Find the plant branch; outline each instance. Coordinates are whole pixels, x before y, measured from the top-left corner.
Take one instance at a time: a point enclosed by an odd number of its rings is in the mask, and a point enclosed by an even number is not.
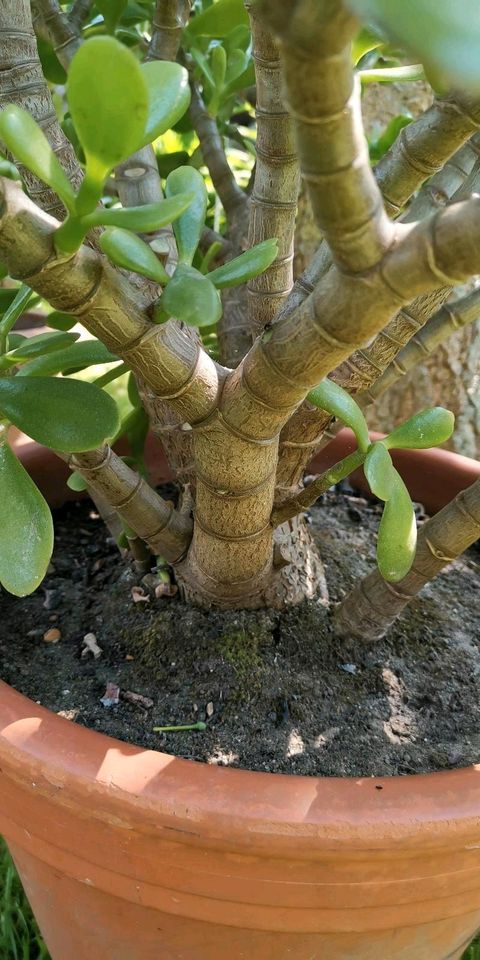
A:
[[[175,61],[177,57],[183,30],[188,23],[191,7],[191,0],[157,0],[156,8],[152,26],[152,35],[146,59],[151,59]]]
[[[208,111],[203,101],[197,81],[191,78],[191,94],[190,115],[193,126],[197,134],[205,163],[208,168],[215,189],[221,201],[230,222],[243,221],[246,215],[248,201],[246,195],[236,181],[227,159],[222,138],[219,132],[216,119]]]
[[[422,526],[419,531],[415,561],[409,574],[398,584],[386,583],[376,569],[363,579],[345,599],[337,610],[335,616],[336,627],[340,633],[367,641],[381,639],[406,606],[426,584],[478,539],[480,532],[480,479],[459,494],[456,498]]]
[[[479,188],[480,165],[479,160],[480,135],[476,134],[461,147],[429,181],[420,188],[418,195],[408,209],[402,222],[412,222],[420,220],[434,212],[453,200],[465,199]],[[331,264],[331,255],[327,244],[323,240],[303,274],[296,280],[291,292],[275,319],[281,319],[297,307],[312,291]]]
[[[370,166],[367,142],[364,134],[361,114],[359,81],[354,75],[351,57],[351,42],[358,28],[357,20],[347,14],[340,0],[302,0],[279,5],[273,0],[261,0],[259,7],[279,34],[289,110],[294,119],[302,174],[307,184],[314,215],[332,251],[333,259],[349,272],[360,272],[372,268],[380,261],[393,240],[393,228],[386,214],[381,195]]]
[[[72,23],[71,19],[64,13],[57,0],[31,0],[31,6],[33,18],[33,25],[36,32],[45,32],[46,38],[51,44],[62,66],[67,70],[73,56],[81,43],[79,33]]]
[[[436,290],[423,294],[398,312],[368,347],[355,351],[333,374],[333,379],[350,392],[355,393],[366,390],[376,381],[402,348],[449,296],[452,289],[452,285],[443,285]],[[281,437],[278,488],[295,487],[300,480],[307,462],[322,445],[322,438],[332,419],[329,415],[305,402],[284,427]],[[404,222],[415,219],[415,214],[425,214],[429,210],[441,210],[446,202],[454,202],[469,195],[476,187],[480,171],[477,138],[459,150],[450,164],[421,189],[419,195],[408,212]],[[328,269],[329,253],[327,244],[322,244],[318,252],[297,288],[292,291],[291,303],[301,303],[319,276]]]
[[[376,166],[375,175],[385,200],[387,211],[395,217],[399,214],[408,200],[423,182],[439,171],[445,163],[480,127],[480,101],[461,94],[442,99],[438,99],[415,121],[403,128],[393,145]]]
[[[0,259],[8,268],[10,276],[23,280],[57,309],[78,316],[85,327],[114,353],[125,360],[135,375],[141,377],[156,393],[159,398],[168,401],[179,412],[183,422],[194,423],[208,417],[216,407],[223,372],[182,325],[172,321],[159,326],[150,322],[148,312],[151,303],[97,252],[84,246],[70,258],[59,258],[54,247],[54,235],[59,223],[36,208],[15,182],[0,178]]]
[[[125,464],[123,460],[114,453],[109,446],[84,453],[71,455],[67,460],[70,468],[79,472],[92,490],[115,509],[122,521],[144,541],[155,555],[162,555],[171,565],[182,559],[187,551],[192,536],[193,524],[191,518],[176,510],[159,496],[145,481],[142,477]]]
[[[289,415],[311,388],[351,355],[353,347],[358,349],[385,325],[412,296],[434,290],[441,284],[452,285],[463,281],[476,272],[480,265],[480,196],[446,208],[424,222],[413,226],[397,225],[397,242],[376,270],[359,276],[346,275],[333,266],[310,296],[293,315],[287,317],[258,339],[230,382],[237,384],[230,401],[228,389],[224,395],[224,418],[226,401],[231,412],[241,418],[243,431],[247,420],[247,405],[251,408],[248,420],[250,434],[259,437],[270,436],[289,419]],[[238,409],[242,383],[245,394]],[[237,407],[232,401],[237,393]]]
[[[284,502],[278,507],[272,511],[271,522],[274,527],[285,522],[314,504],[319,497],[333,486],[350,475],[355,470],[362,465],[366,455],[359,451],[355,451],[324,473],[315,478],[301,491],[294,497]]]
[[[0,7],[0,60],[2,67],[0,71],[0,109],[12,102],[29,111],[40,126],[74,186],[79,187],[83,176],[72,146],[64,135],[58,122],[48,86],[43,76],[39,59],[28,0],[2,0]],[[41,182],[30,171],[19,164],[23,179],[30,195],[40,207],[59,219],[64,219],[65,209],[55,193]]]
[[[75,0],[71,9],[68,15],[73,28],[78,32],[79,32],[84,22],[87,18],[91,9],[93,0]]]
[[[280,53],[277,43],[249,0],[246,5],[250,15],[257,90],[256,102],[257,132],[256,148],[257,158],[250,204],[248,246],[252,246],[266,239],[274,237],[278,239],[279,249],[276,261],[261,275],[248,283],[248,323],[253,337],[272,321],[281,305],[290,292],[293,282],[293,246],[299,182],[299,166],[296,152],[294,124],[283,102]]]
[[[444,304],[427,322],[423,328],[408,342],[387,367],[382,374],[369,388],[357,395],[357,402],[364,407],[373,402],[403,376],[420,363],[442,343],[456,331],[474,322],[480,318],[480,288],[476,288],[472,293],[453,302]]]

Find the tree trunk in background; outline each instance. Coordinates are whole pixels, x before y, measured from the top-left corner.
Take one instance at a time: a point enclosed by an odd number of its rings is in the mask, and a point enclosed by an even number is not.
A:
[[[387,432],[400,421],[422,408],[442,404],[456,415],[456,430],[446,447],[467,456],[480,457],[480,339],[478,335],[478,324],[461,329],[430,357],[391,389],[368,409],[367,419],[371,429]],[[431,93],[423,82],[397,84],[372,84],[366,88],[362,102],[365,126],[369,138],[376,138],[385,128],[391,119],[401,113],[410,113],[415,116],[428,107],[431,100]],[[320,238],[304,189],[299,200],[296,231],[294,268],[296,277],[301,273],[318,246]]]

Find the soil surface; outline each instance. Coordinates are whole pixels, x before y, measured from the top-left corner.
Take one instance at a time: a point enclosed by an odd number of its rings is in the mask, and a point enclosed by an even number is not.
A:
[[[67,505],[56,513],[56,547],[50,572],[36,595],[20,600],[0,594],[0,677],[26,695],[72,720],[127,741],[200,761],[259,770],[312,775],[373,776],[421,772],[468,765],[480,758],[480,551],[475,546],[430,585],[383,642],[360,645],[334,639],[327,609],[319,602],[308,602],[281,615],[273,611],[214,613],[188,608],[176,597],[150,597],[149,602],[133,602],[132,589],[141,584],[141,576],[123,561],[90,502]],[[332,604],[342,598],[355,579],[371,569],[380,507],[350,493],[330,493],[310,513],[311,530],[321,547]],[[204,720],[204,732],[153,733],[155,725],[189,724]],[[108,707],[102,703],[108,683],[120,688],[119,703]],[[93,633],[102,652],[98,659],[85,646],[84,636]]]

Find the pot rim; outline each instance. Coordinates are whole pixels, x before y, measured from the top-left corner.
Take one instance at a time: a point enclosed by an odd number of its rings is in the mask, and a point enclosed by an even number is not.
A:
[[[348,837],[351,849],[381,849],[393,841],[405,852],[415,852],[419,844],[445,849],[471,840],[472,832],[480,830],[480,763],[466,768],[434,773],[376,778],[331,778],[251,771],[206,764],[128,744],[62,718],[0,681],[0,764],[4,774],[40,795],[77,810],[84,817],[87,803],[88,815],[111,823],[113,812],[126,824],[157,832],[160,826],[173,831],[183,843],[197,843],[205,833],[220,846],[269,850],[275,836],[275,853],[311,855],[338,850],[338,844]],[[316,849],[310,849],[315,836]]]
[[[157,830],[159,825],[181,833],[182,842],[197,844],[206,827],[209,837],[222,845],[269,849],[275,835],[275,848],[294,855],[302,848],[302,856],[318,853],[320,838],[322,851],[336,850],[347,835],[352,848],[381,848],[393,841],[414,852],[419,841],[443,848],[464,838],[467,845],[474,830],[480,831],[480,763],[458,769],[425,774],[372,778],[307,776],[226,768],[188,760],[126,743],[70,721],[32,701],[0,680],[0,768],[14,780],[60,803],[77,807],[80,816],[84,816],[87,802],[88,812],[99,819],[109,819],[113,808],[122,821]],[[443,450],[442,468],[457,472],[459,460],[480,470],[478,462]],[[312,836],[316,841],[315,851],[311,849]],[[411,451],[421,455],[427,451]]]

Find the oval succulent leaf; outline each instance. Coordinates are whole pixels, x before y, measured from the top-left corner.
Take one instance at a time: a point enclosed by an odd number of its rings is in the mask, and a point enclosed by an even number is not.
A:
[[[97,0],[96,5],[103,18],[108,31],[113,34],[125,8],[127,5],[127,0]]]
[[[113,227],[106,229],[100,238],[100,246],[103,252],[108,256],[111,261],[119,266],[147,277],[162,285],[168,282],[168,277],[163,266],[149,246],[135,234],[121,228]]]
[[[5,359],[12,363],[16,363],[27,362],[32,359],[63,349],[74,343],[78,338],[80,334],[56,333],[43,333],[24,340],[21,345],[11,350],[5,355]]]
[[[84,492],[87,488],[87,483],[81,474],[77,471],[73,471],[68,478],[66,482],[68,487],[75,492]]]
[[[148,112],[141,146],[150,143],[177,123],[185,113],[190,103],[190,89],[187,70],[178,63],[167,61],[150,61],[141,65],[140,69],[148,91]]]
[[[392,495],[392,491],[396,481],[396,472],[389,453],[383,442],[377,442],[371,445],[364,462],[364,473],[372,493],[382,501],[388,501]]]
[[[218,0],[218,1],[193,18],[188,27],[188,32],[195,36],[202,37],[220,38],[226,35],[235,27],[239,25],[248,26],[248,17],[243,0]]]
[[[155,231],[177,219],[188,207],[194,198],[193,193],[182,193],[172,198],[138,207],[122,208],[99,209],[84,217],[82,221],[90,227],[100,225],[117,227],[137,232],[149,233]]]
[[[74,370],[81,370],[90,366],[111,363],[118,361],[117,357],[109,352],[105,345],[101,342],[93,339],[77,342],[61,350],[31,360],[18,371],[17,378],[27,377],[50,376],[60,373],[64,374]]]
[[[355,66],[358,63],[366,53],[370,52],[382,46],[385,42],[380,37],[369,29],[366,28],[361,30],[353,42],[352,47],[352,59]]]
[[[78,318],[71,314],[64,313],[60,311],[53,311],[45,317],[45,322],[47,326],[60,331],[65,332],[69,330],[78,322]]]
[[[386,503],[380,524],[377,545],[377,562],[379,571],[384,579],[389,582],[399,582],[405,577],[411,568],[415,555],[417,535],[415,516],[413,506],[408,491],[399,474],[395,471],[395,480],[390,497]]]
[[[212,48],[210,59],[212,74],[216,87],[222,89],[225,80],[227,69],[227,57],[225,49],[221,45],[217,45]]]
[[[274,261],[278,253],[278,240],[270,239],[258,244],[239,256],[231,260],[208,274],[208,279],[219,289],[242,284],[264,272]]]
[[[197,170],[189,166],[181,166],[167,176],[165,192],[167,197],[174,197],[181,193],[189,192],[194,194],[194,199],[186,211],[173,224],[174,233],[177,241],[178,253],[180,262],[191,265],[204,226],[208,200],[207,192],[203,178]]]
[[[25,311],[27,307],[40,299],[36,295],[27,285],[23,284],[14,293],[14,297],[7,306],[0,321],[0,336],[6,336],[14,326],[17,321]]]
[[[220,297],[215,287],[208,278],[195,269],[184,264],[179,264],[173,276],[169,282],[159,302],[160,309],[165,313],[191,326],[200,327],[209,326],[216,323],[221,315],[222,309]]]
[[[60,379],[44,377],[30,378],[15,377],[0,380],[0,410],[4,417],[37,442],[61,452],[84,451],[94,448],[116,433],[120,422],[115,402],[107,393],[91,384],[72,379]]]
[[[367,424],[361,409],[350,394],[331,380],[325,379],[307,395],[307,400],[312,404],[336,417],[348,426],[355,434],[360,451],[366,452],[370,444]]]
[[[74,209],[75,197],[69,180],[41,129],[30,114],[25,110],[11,103],[0,114],[0,136],[16,159],[22,163],[40,179],[55,191],[70,212]]]
[[[421,411],[410,418],[390,433],[383,442],[387,448],[424,449],[439,445],[449,439],[453,432],[455,421],[453,413],[442,407],[433,407]]]
[[[34,483],[7,444],[3,442],[0,447],[0,582],[5,589],[16,596],[23,597],[33,592],[39,585],[45,576],[53,549],[53,524],[49,507]]]
[[[422,0],[348,0],[347,7],[365,23],[372,24],[413,53],[424,63],[435,83],[448,87],[468,89],[476,94],[480,93],[480,80],[478,68],[478,48],[480,40],[480,23],[477,0]]]
[[[110,170],[129,156],[145,142],[144,135],[148,115],[149,101],[147,86],[140,66],[134,56],[127,48],[112,37],[96,36],[84,42],[73,57],[68,74],[67,93],[70,112],[86,158],[87,166],[87,179],[101,184]]]

